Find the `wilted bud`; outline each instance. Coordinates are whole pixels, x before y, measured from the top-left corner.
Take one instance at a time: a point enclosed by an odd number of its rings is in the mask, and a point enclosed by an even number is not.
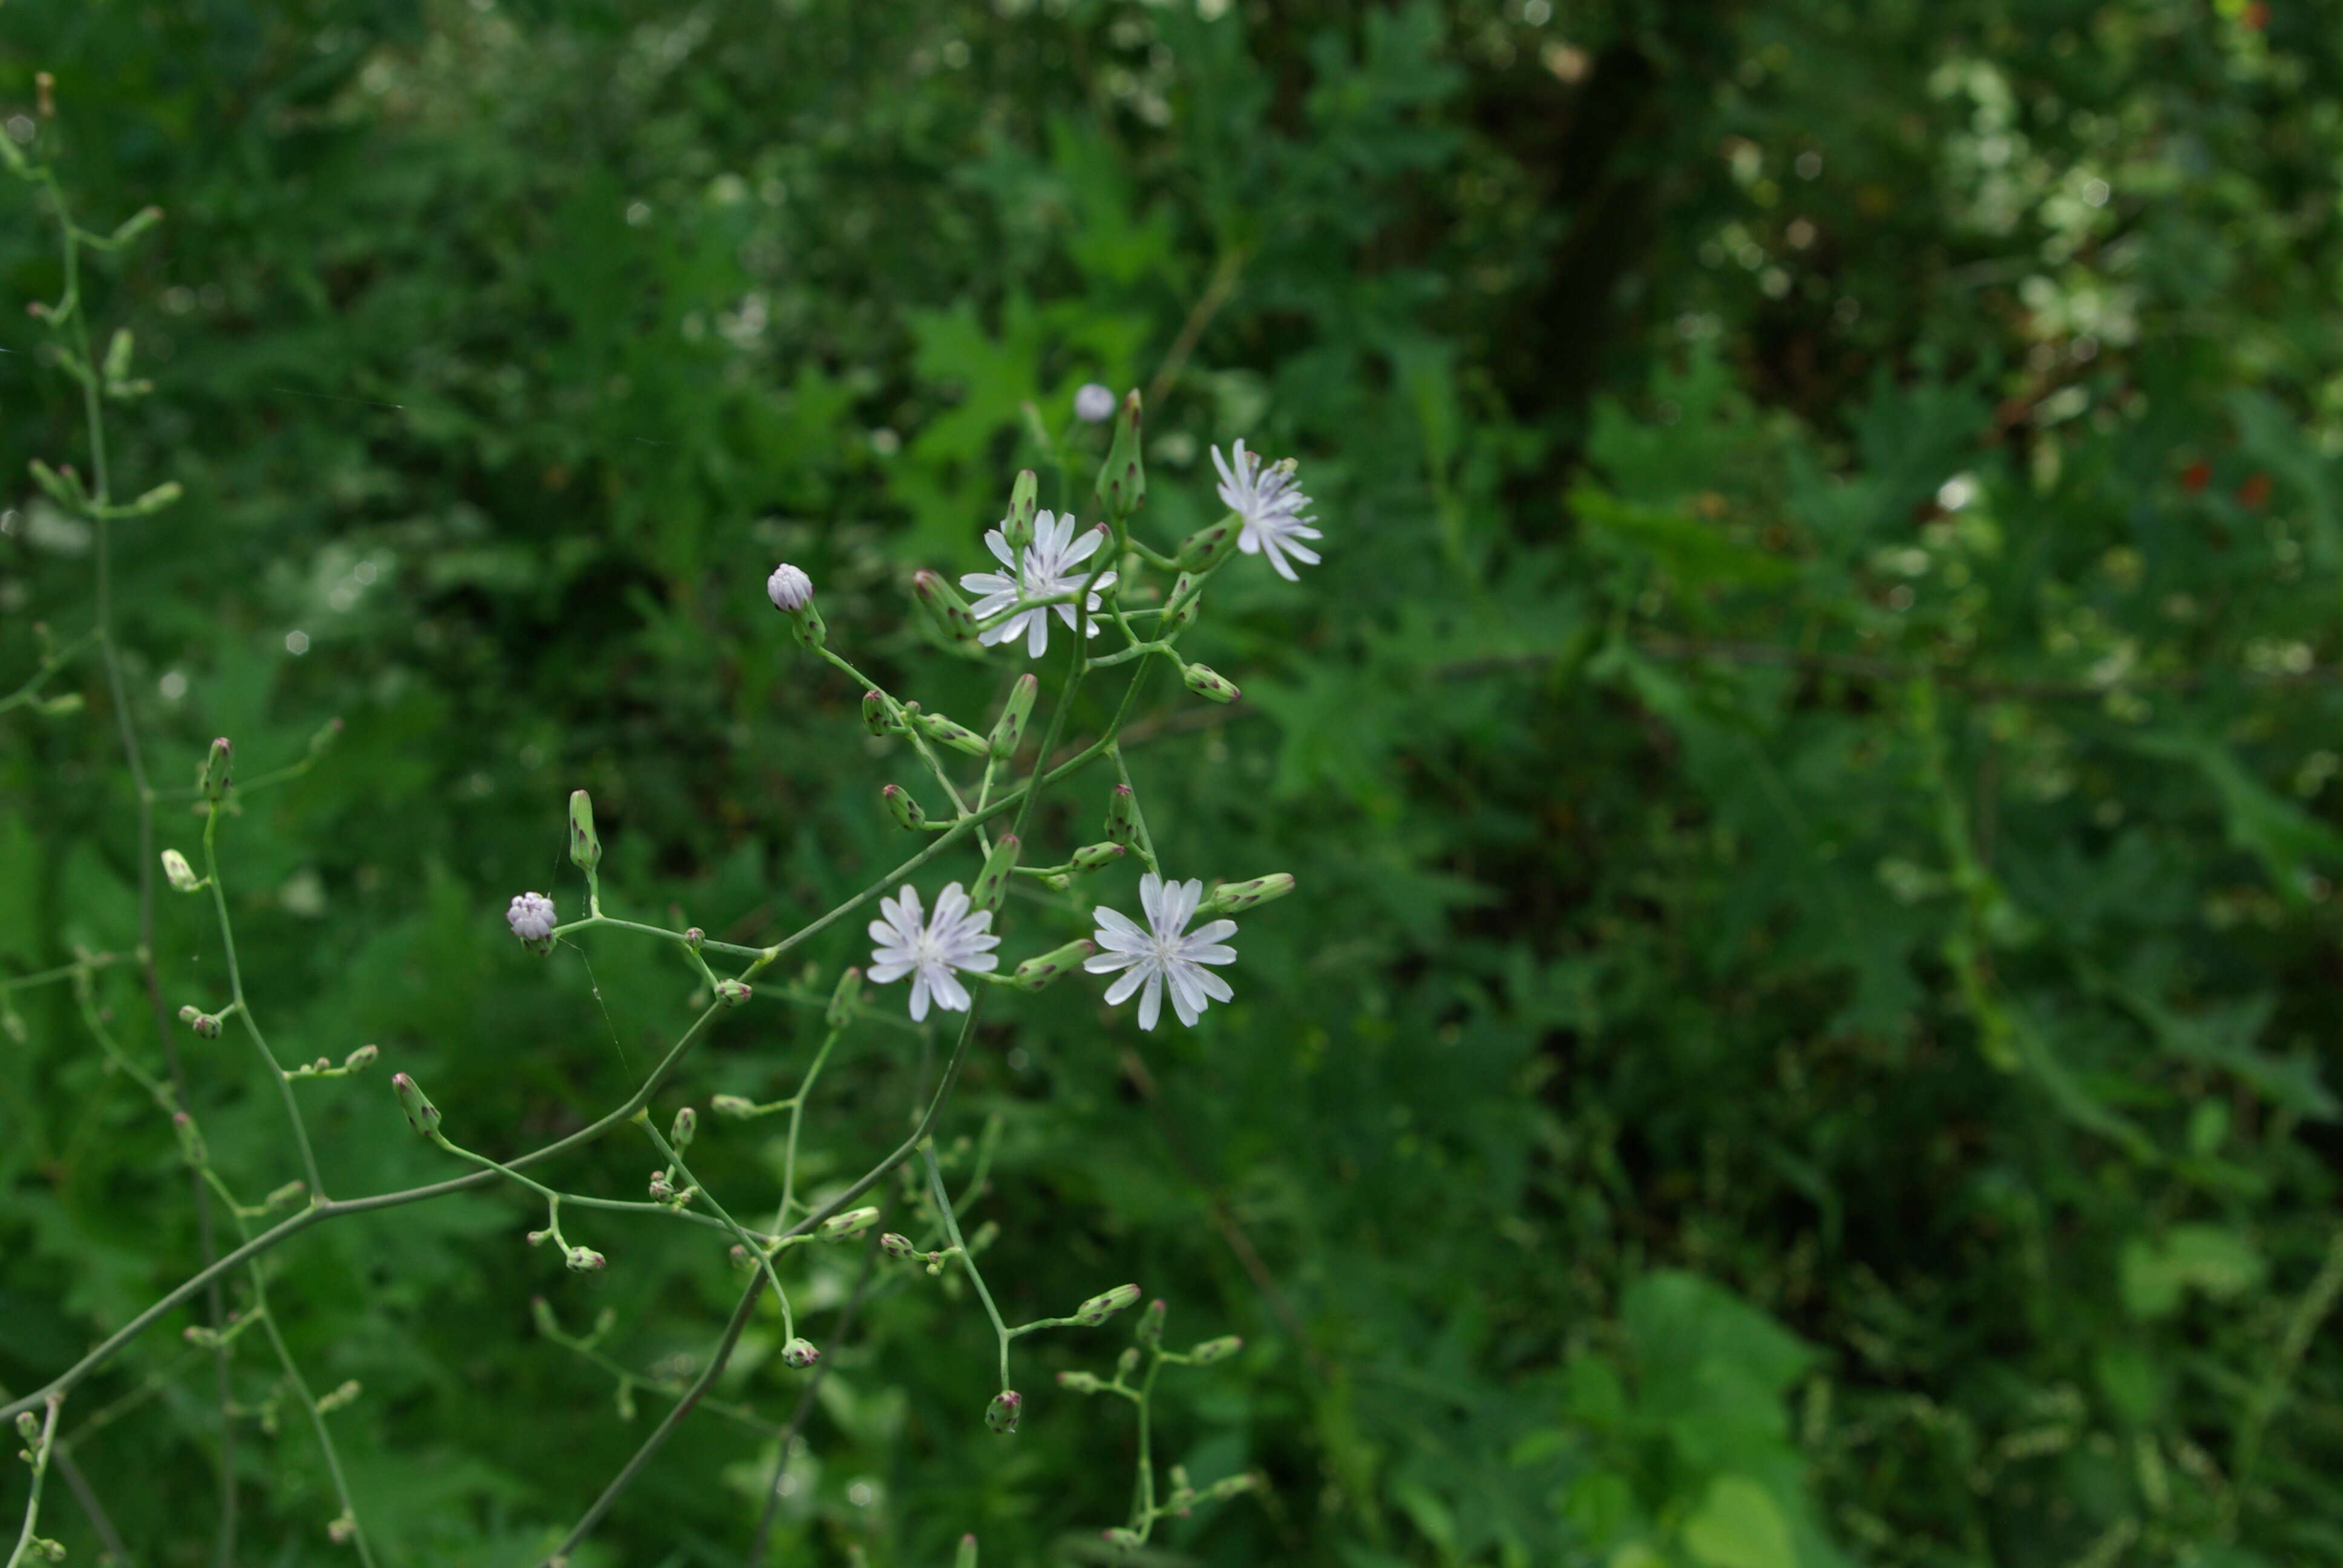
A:
[[[1075,416],[1084,423],[1100,424],[1113,417],[1116,409],[1116,402],[1113,392],[1104,385],[1093,382],[1081,386],[1074,395],[1073,405]]]
[[[858,967],[850,967],[841,972],[826,1010],[826,1024],[830,1029],[836,1030],[845,1027],[861,1003],[860,982],[863,971]]]
[[[207,1150],[199,1130],[191,1117],[185,1111],[173,1113],[173,1123],[182,1151],[183,1157],[191,1167],[201,1169],[207,1165]]]
[[[1295,880],[1291,873],[1281,872],[1244,881],[1223,884],[1202,901],[1196,915],[1198,919],[1242,912],[1286,895],[1294,890]]]
[[[670,1146],[679,1152],[688,1149],[696,1136],[698,1121],[697,1111],[688,1105],[679,1110],[672,1121],[669,1140]]]
[[[1038,678],[1030,672],[1019,676],[989,737],[990,754],[997,759],[1007,760],[1013,757],[1021,742],[1038,689]]]
[[[1144,503],[1145,477],[1141,451],[1141,398],[1135,387],[1124,396],[1111,447],[1095,483],[1095,492],[1115,518],[1128,518]]]
[[[1017,1430],[1021,1406],[1021,1395],[1011,1390],[1004,1390],[994,1396],[987,1408],[986,1423],[990,1431],[999,1435],[1012,1435]]]
[[[718,1001],[729,1008],[737,1007],[747,1001],[752,994],[752,989],[747,982],[735,979],[727,978],[717,982],[715,991]]]
[[[199,775],[199,789],[206,799],[216,803],[224,799],[231,785],[232,745],[227,738],[219,737],[212,742]]]
[[[973,1533],[962,1535],[957,1550],[954,1568],[978,1568],[979,1563],[978,1540]]]
[[[377,1045],[367,1043],[357,1048],[347,1055],[343,1062],[344,1070],[353,1072],[364,1070],[378,1060],[380,1052]]]
[[[199,890],[200,883],[189,862],[182,853],[175,849],[166,849],[161,851],[160,860],[167,883],[176,890],[182,892],[194,892]]]
[[[1085,1393],[1096,1393],[1104,1386],[1096,1375],[1086,1372],[1069,1371],[1057,1373],[1057,1381],[1060,1386],[1074,1392]]]
[[[527,891],[510,900],[507,918],[511,931],[529,951],[541,955],[548,953],[553,944],[553,934],[558,920],[555,905],[550,897],[532,891]]]
[[[1201,605],[1202,591],[1192,573],[1182,572],[1176,582],[1159,628],[1159,636],[1168,638],[1185,630],[1195,622]]]
[[[1125,857],[1128,851],[1124,844],[1108,841],[1085,846],[1074,851],[1070,862],[1076,872],[1088,873],[1113,864]]]
[[[980,758],[989,755],[990,744],[985,738],[940,714],[914,711],[910,721],[918,730],[931,739],[969,755]]]
[[[818,1235],[821,1240],[832,1241],[850,1240],[864,1233],[878,1221],[880,1211],[875,1207],[865,1206],[840,1213],[823,1221],[818,1229]]]
[[[1001,907],[1021,849],[1021,841],[1016,835],[1004,833],[998,838],[970,891],[970,901],[973,910],[994,910]]]
[[[1195,1344],[1188,1352],[1189,1358],[1198,1366],[1210,1365],[1236,1354],[1242,1347],[1242,1338],[1235,1336],[1225,1336]]]
[[[1137,1302],[1143,1294],[1137,1284],[1125,1284],[1084,1301],[1074,1315],[1077,1322],[1083,1326],[1099,1326],[1115,1313]]]
[[[1106,823],[1106,831],[1109,841],[1126,846],[1131,843],[1135,835],[1137,813],[1135,796],[1130,785],[1118,783],[1111,789]]]
[[[411,1127],[420,1135],[428,1136],[437,1131],[441,1121],[441,1113],[424,1093],[413,1077],[404,1071],[394,1074],[391,1081],[395,1094]]]
[[[1205,665],[1192,664],[1184,667],[1182,679],[1190,690],[1212,701],[1222,703],[1235,702],[1241,695],[1240,688]]]
[[[803,1337],[793,1337],[785,1343],[780,1353],[785,1365],[797,1370],[802,1370],[813,1366],[820,1360],[820,1351]]]
[[[878,691],[867,692],[862,701],[861,711],[866,727],[873,736],[881,736],[902,732],[903,726],[891,711],[886,700]]]
[[[572,791],[569,800],[569,852],[574,865],[591,873],[598,865],[603,851],[596,830],[591,802],[588,791],[582,789]]]
[[[931,569],[923,569],[914,574],[912,591],[932,624],[946,641],[961,646],[975,641],[978,631],[978,621],[966,601],[947,578]]]
[[[1013,982],[1020,990],[1038,993],[1064,974],[1079,968],[1082,960],[1097,951],[1096,943],[1088,939],[1081,939],[1060,948],[1023,961],[1013,970]]]
[[[754,1116],[757,1109],[753,1102],[746,1098],[729,1094],[719,1094],[711,1097],[709,1109],[712,1114],[733,1120],[744,1120]]]
[[[1242,535],[1242,522],[1232,512],[1218,521],[1196,531],[1185,538],[1175,556],[1175,565],[1185,573],[1202,573],[1214,565],[1235,546]]]
[[[1150,1303],[1136,1323],[1134,1339],[1138,1345],[1151,1349],[1161,1344],[1167,1311],[1166,1302],[1161,1299],[1157,1299]]]
[[[602,1253],[581,1246],[570,1246],[565,1253],[565,1265],[573,1271],[585,1272],[598,1271],[606,1267],[607,1261]]]
[[[890,814],[899,825],[907,829],[916,830],[924,827],[927,819],[924,810],[907,790],[897,785],[890,783],[882,788],[882,799]]]

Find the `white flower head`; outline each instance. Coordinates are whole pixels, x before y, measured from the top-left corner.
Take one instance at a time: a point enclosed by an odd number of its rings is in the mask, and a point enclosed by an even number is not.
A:
[[[1079,419],[1091,424],[1101,423],[1112,417],[1117,408],[1117,400],[1113,392],[1103,385],[1095,382],[1083,385],[1074,395],[1074,411]]]
[[[1239,548],[1246,554],[1265,554],[1272,568],[1290,582],[1299,579],[1288,558],[1314,565],[1322,558],[1315,550],[1297,541],[1322,537],[1304,510],[1312,503],[1294,484],[1294,465],[1290,458],[1264,467],[1258,454],[1247,452],[1242,438],[1234,444],[1234,462],[1225,458],[1216,445],[1210,453],[1221,477],[1217,495],[1242,520]]]
[[[1162,990],[1169,986],[1175,1012],[1182,1024],[1192,1026],[1211,1000],[1229,1001],[1233,993],[1224,980],[1202,966],[1232,964],[1237,954],[1222,941],[1238,929],[1233,920],[1215,919],[1192,932],[1183,930],[1203,897],[1202,880],[1167,883],[1151,871],[1140,879],[1141,900],[1149,923],[1145,929],[1117,911],[1101,907],[1096,912],[1095,940],[1103,950],[1085,960],[1085,969],[1093,973],[1123,972],[1106,992],[1106,1002],[1116,1006],[1141,991],[1139,1022],[1142,1030],[1152,1030],[1160,1015]]]
[[[967,574],[960,586],[980,598],[970,608],[980,622],[1001,614],[1020,602],[1076,592],[1090,576],[1086,564],[1111,535],[1103,524],[1086,531],[1077,540],[1072,513],[1058,516],[1045,510],[1035,516],[1033,538],[1019,556],[1011,549],[1002,528],[989,529],[984,538],[989,549],[1011,571]],[[987,646],[1008,642],[1023,634],[1031,658],[1041,658],[1047,648],[1049,610],[1052,608],[1069,628],[1077,625],[1074,606],[1071,602],[1024,610],[980,631],[979,640]],[[1098,591],[1116,582],[1117,574],[1111,570],[1101,575],[1087,599],[1087,609],[1094,616],[1101,605]],[[1087,628],[1091,636],[1099,635],[1099,623],[1093,619]]]
[[[946,1010],[968,1011],[971,1004],[970,995],[952,971],[985,972],[996,969],[1000,960],[991,950],[1001,939],[990,933],[990,910],[973,911],[960,882],[952,882],[938,895],[932,920],[924,919],[921,900],[912,886],[903,885],[895,900],[880,900],[881,919],[869,922],[868,930],[875,944],[869,977],[876,984],[890,983],[907,974],[914,975],[908,1010],[914,1021],[926,1018],[930,1000]]]
[[[777,609],[789,613],[802,610],[813,598],[813,588],[809,575],[794,565],[783,563],[777,566],[769,576],[767,583],[769,597]]]
[[[555,905],[550,898],[534,891],[527,891],[513,898],[508,907],[507,919],[513,934],[526,945],[541,951],[549,946],[557,919]]]

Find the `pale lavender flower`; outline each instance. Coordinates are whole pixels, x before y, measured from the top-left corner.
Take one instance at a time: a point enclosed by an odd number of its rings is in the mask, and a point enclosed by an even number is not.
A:
[[[1112,418],[1117,407],[1117,397],[1110,388],[1099,383],[1089,383],[1079,388],[1074,397],[1074,410],[1078,418],[1086,423],[1098,424]]]
[[[875,945],[869,978],[876,984],[890,983],[909,973],[914,976],[909,1004],[910,1016],[915,1021],[926,1019],[930,1000],[946,1010],[968,1011],[971,1004],[970,995],[952,971],[985,972],[996,969],[1000,960],[991,950],[1001,939],[989,933],[991,911],[972,910],[961,884],[953,881],[938,895],[932,920],[925,919],[920,896],[910,885],[902,886],[896,899],[880,900],[883,918],[869,922],[868,930]]]
[[[511,899],[507,917],[513,934],[532,950],[541,952],[548,950],[557,920],[555,906],[550,898],[534,891],[527,891]]]
[[[1093,973],[1122,972],[1104,996],[1109,1005],[1118,1005],[1140,991],[1139,1023],[1151,1031],[1159,1020],[1162,991],[1169,987],[1175,1013],[1182,1024],[1192,1026],[1211,1000],[1229,1001],[1233,994],[1226,981],[1202,966],[1232,964],[1237,954],[1222,940],[1238,929],[1232,920],[1213,920],[1192,932],[1183,930],[1203,897],[1202,880],[1167,883],[1152,871],[1141,877],[1140,895],[1148,923],[1145,929],[1117,911],[1101,907],[1096,912],[1095,940],[1103,950],[1085,960],[1085,969]]]
[[[802,569],[784,562],[776,567],[768,578],[768,595],[777,609],[789,614],[801,610],[812,600],[813,588],[809,577]]]
[[[1011,549],[1001,528],[987,531],[985,544],[1010,572],[963,575],[960,586],[980,598],[970,608],[980,622],[1004,612],[1018,603],[1078,591],[1090,576],[1086,564],[1111,535],[1102,524],[1075,538],[1075,518],[1040,511],[1035,519],[1033,538],[1020,554]],[[1068,602],[1021,611],[981,631],[978,640],[986,645],[1002,644],[1023,634],[1031,658],[1041,658],[1047,649],[1049,608],[1071,628],[1078,623],[1073,604]],[[1111,570],[1101,575],[1087,599],[1087,608],[1094,616],[1101,605],[1099,591],[1114,583],[1118,575]],[[1091,636],[1099,635],[1100,624],[1093,618],[1087,628]]]
[[[1216,445],[1210,453],[1222,478],[1216,491],[1222,502],[1240,517],[1242,527],[1238,548],[1246,554],[1265,554],[1273,569],[1291,582],[1299,579],[1287,558],[1315,565],[1321,556],[1299,540],[1321,538],[1321,531],[1308,525],[1315,519],[1304,514],[1311,499],[1294,486],[1294,466],[1290,459],[1264,467],[1258,454],[1248,453],[1242,439],[1235,442],[1233,462],[1224,457]]]

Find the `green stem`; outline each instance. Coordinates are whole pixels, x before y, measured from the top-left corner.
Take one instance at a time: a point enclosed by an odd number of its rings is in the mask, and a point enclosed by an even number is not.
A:
[[[921,1151],[929,1178],[930,1192],[950,1247],[958,1253],[968,1277],[980,1298],[995,1330],[998,1343],[1001,1389],[1012,1388],[1009,1362],[1010,1342],[1011,1336],[961,1236],[953,1205],[944,1186],[931,1146]]]
[[[55,1445],[58,1414],[63,1400],[63,1393],[52,1393],[45,1398],[45,1412],[39,1435],[32,1447],[31,1486],[18,1538],[5,1563],[5,1568],[18,1568],[24,1562],[34,1540],[44,1482]]]
[[[781,1311],[784,1341],[795,1337],[793,1312],[786,1291],[779,1281],[763,1240],[746,1230],[732,1219],[711,1192],[695,1178],[679,1154],[651,1123],[647,1111],[639,1111],[634,1119],[675,1171],[681,1175],[688,1186],[697,1188],[718,1220],[730,1231],[767,1281]]]
[[[246,996],[214,842],[220,814],[216,806],[206,818],[203,843],[206,869],[223,943],[231,988],[230,1009],[237,1014],[247,1035],[267,1066],[294,1132],[313,1202],[324,1201],[326,1192],[302,1114],[289,1081],[263,1037]]]
[[[789,1102],[790,1113],[785,1148],[783,1191],[772,1228],[779,1232],[787,1222],[789,1211],[795,1203],[794,1184],[800,1128],[804,1105],[829,1055],[842,1031],[833,1029],[827,1035],[799,1088]]]

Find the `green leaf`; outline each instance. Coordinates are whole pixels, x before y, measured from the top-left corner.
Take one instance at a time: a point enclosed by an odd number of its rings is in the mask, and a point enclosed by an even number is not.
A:
[[[1695,1560],[1710,1568],[1798,1568],[1799,1560],[1786,1519],[1772,1496],[1757,1483],[1741,1475],[1718,1476],[1683,1530],[1684,1543]]]

